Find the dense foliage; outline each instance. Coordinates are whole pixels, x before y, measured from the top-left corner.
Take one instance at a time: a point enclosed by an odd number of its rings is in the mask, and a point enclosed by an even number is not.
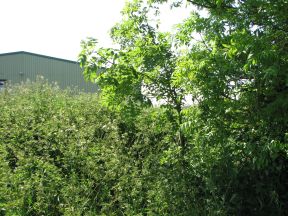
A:
[[[119,45],[119,49],[98,47],[96,39],[83,40],[79,60],[84,69],[85,78],[97,82],[101,89],[100,96],[61,91],[44,83],[8,88],[1,92],[0,109],[0,214],[6,215],[288,215],[288,77],[287,14],[288,2],[284,0],[271,1],[267,0],[187,0],[187,10],[198,7],[183,23],[179,24],[175,34],[159,32],[157,25],[150,16],[159,14],[159,5],[166,4],[167,0],[153,0],[145,1],[135,0],[127,3],[123,11],[123,20],[110,30],[112,39]],[[162,101],[162,105],[155,109],[150,101],[152,97]],[[184,0],[170,1],[173,7],[184,7]]]
[[[80,55],[80,61],[85,69],[85,75],[89,78],[96,79],[103,90],[103,98],[108,106],[115,110],[123,110],[128,107],[147,107],[147,95],[166,101],[165,106],[173,127],[171,135],[175,137],[176,146],[179,151],[179,178],[183,181],[182,190],[178,188],[180,196],[174,212],[170,214],[197,215],[217,214],[240,215],[279,215],[288,214],[287,174],[288,90],[288,49],[287,0],[272,1],[268,0],[177,0],[172,1],[162,0],[135,0],[127,3],[123,11],[123,20],[111,29],[111,36],[115,43],[119,44],[119,49],[98,47],[96,40],[92,39],[82,42],[83,49]],[[158,6],[171,2],[172,7],[186,6],[191,12],[191,16],[179,24],[175,34],[160,32],[157,25],[150,16],[154,14],[154,20],[161,11]],[[183,109],[186,96],[192,96],[191,107]],[[203,190],[198,194],[191,193],[195,188]],[[171,150],[173,156],[178,150]],[[197,176],[198,181],[192,180]]]
[[[100,105],[98,96],[87,94],[80,94],[76,92],[64,92],[56,87],[41,82],[34,84],[27,84],[6,89],[0,93],[1,100],[0,113],[2,122],[0,128],[0,171],[0,215],[148,215],[171,214],[180,210],[184,204],[183,196],[190,196],[191,202],[196,208],[188,211],[198,211],[200,203],[196,202],[196,195],[203,189],[197,188],[191,188],[187,192],[184,177],[181,160],[181,155],[174,135],[175,125],[170,121],[171,117],[167,108],[146,108],[141,110],[133,120],[133,126],[130,120],[116,112],[110,110]],[[204,184],[200,178],[191,174],[190,179],[200,184]],[[200,158],[204,152],[197,150],[193,156]],[[193,170],[197,170],[198,164],[191,161],[189,167],[196,166]]]

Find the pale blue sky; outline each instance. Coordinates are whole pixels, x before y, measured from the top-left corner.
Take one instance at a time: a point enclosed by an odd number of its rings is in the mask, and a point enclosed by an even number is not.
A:
[[[25,51],[73,60],[77,60],[77,56],[80,51],[80,41],[88,37],[93,37],[97,38],[102,46],[111,46],[111,42],[108,35],[109,30],[116,22],[121,20],[120,12],[125,3],[125,0],[0,0],[0,7],[1,32],[0,37],[0,53],[19,51]],[[174,24],[178,23],[190,14],[187,9],[179,9],[171,11],[168,5],[163,7],[161,19],[162,25],[162,30],[169,30]]]

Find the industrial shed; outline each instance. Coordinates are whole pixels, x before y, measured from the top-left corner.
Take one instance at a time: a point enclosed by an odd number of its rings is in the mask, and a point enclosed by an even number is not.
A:
[[[93,92],[97,91],[97,85],[90,82],[85,81],[80,67],[78,62],[48,56],[22,51],[18,51],[20,52],[15,52],[0,54],[0,87],[4,85],[4,83],[8,81],[12,83],[19,83],[27,81],[27,80],[34,81],[36,80],[37,76],[42,76],[50,82],[57,82],[60,88],[64,89],[69,87],[72,88],[77,88],[80,90],[87,92]]]

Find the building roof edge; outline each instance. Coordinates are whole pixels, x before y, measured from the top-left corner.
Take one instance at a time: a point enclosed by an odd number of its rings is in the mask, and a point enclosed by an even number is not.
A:
[[[17,54],[24,54],[40,57],[50,59],[61,61],[77,64],[79,64],[79,62],[71,60],[69,60],[61,58],[55,57],[39,54],[29,52],[25,51],[15,51],[17,52],[1,53],[0,52],[0,56],[14,55]]]

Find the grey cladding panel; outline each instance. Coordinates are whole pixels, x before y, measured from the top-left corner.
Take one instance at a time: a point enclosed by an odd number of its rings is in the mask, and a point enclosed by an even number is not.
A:
[[[30,53],[22,52],[17,53],[5,54],[0,55],[0,79],[5,79],[9,80],[13,83],[18,83],[22,81],[26,81],[28,79],[32,81],[35,81],[38,75],[44,76],[44,78],[51,82],[57,82],[61,88],[73,87],[77,87],[82,90],[90,92],[94,92],[97,90],[97,86],[94,84],[86,82],[83,77],[82,71],[78,63],[71,61],[44,56],[39,55]]]

